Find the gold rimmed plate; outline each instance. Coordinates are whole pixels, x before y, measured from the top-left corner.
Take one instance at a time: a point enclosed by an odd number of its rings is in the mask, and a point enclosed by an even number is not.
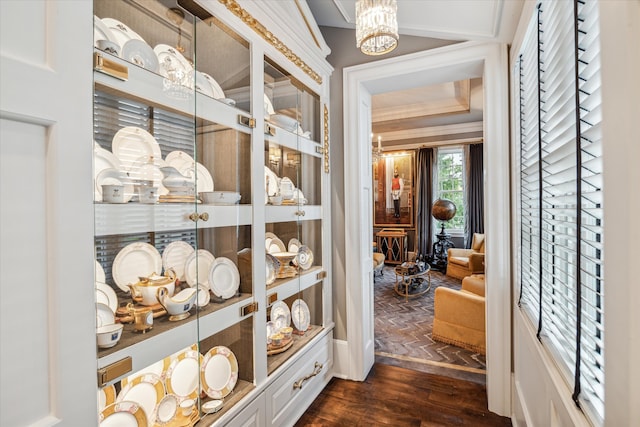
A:
[[[224,346],[216,346],[209,350],[204,357],[200,372],[203,388],[206,394],[213,399],[220,399],[226,396],[233,391],[238,379],[238,365],[237,360],[233,352],[228,348]]]
[[[151,419],[156,407],[165,395],[165,389],[161,377],[152,373],[145,373],[128,382],[126,386],[122,388],[117,397],[116,402],[122,402],[126,401],[138,403],[143,410],[147,419]]]
[[[148,427],[149,425],[146,415],[143,408],[138,403],[129,401],[120,401],[107,406],[100,414],[100,427]]]
[[[172,361],[167,371],[165,382],[169,393],[176,395],[181,400],[190,398],[195,400],[198,396],[200,387],[199,380],[199,371],[202,360],[202,355],[196,350],[189,349],[182,352]]]

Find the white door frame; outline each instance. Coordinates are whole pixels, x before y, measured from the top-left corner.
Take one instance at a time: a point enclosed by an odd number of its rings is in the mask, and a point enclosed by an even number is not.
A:
[[[477,77],[483,77],[484,93],[483,135],[486,254],[487,393],[489,410],[503,416],[511,416],[511,406],[510,229],[508,75],[508,57],[506,44],[466,42],[458,44],[346,68],[343,72],[344,94],[345,230],[346,263],[347,343],[350,360],[348,377],[355,380],[364,380],[373,363],[373,322],[371,262],[371,166],[370,115],[364,118],[361,105],[374,94]]]

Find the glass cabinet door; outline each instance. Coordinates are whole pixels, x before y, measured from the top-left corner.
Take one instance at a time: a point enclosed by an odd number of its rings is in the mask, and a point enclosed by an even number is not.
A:
[[[267,295],[269,303],[267,325],[268,374],[272,373],[288,359],[316,336],[323,329],[322,242],[322,147],[316,142],[320,137],[319,116],[320,104],[318,96],[269,58],[265,58],[264,77],[265,118],[266,122],[264,155],[265,163],[266,222],[265,246],[267,262]]]
[[[96,284],[96,319],[99,419],[124,417],[145,418],[148,425],[202,421],[203,426],[213,422],[255,387],[252,303],[254,299],[251,237],[253,232],[251,167],[250,66],[249,43],[200,9],[190,12],[175,1],[128,1],[94,0],[94,175]],[[222,398],[225,406],[215,414],[205,414],[203,408]],[[182,412],[180,406],[193,407],[191,413]]]

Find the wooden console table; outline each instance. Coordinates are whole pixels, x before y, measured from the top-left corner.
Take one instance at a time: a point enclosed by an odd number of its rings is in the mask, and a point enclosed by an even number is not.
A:
[[[383,229],[376,234],[377,244],[378,250],[385,255],[385,263],[392,264],[402,264],[407,258],[407,233],[402,229],[395,229],[389,228],[387,229]]]

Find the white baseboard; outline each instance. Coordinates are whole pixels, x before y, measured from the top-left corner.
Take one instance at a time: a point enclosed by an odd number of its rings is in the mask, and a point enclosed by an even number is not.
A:
[[[350,362],[348,356],[348,345],[347,341],[333,339],[333,354],[334,358],[333,365],[333,376],[343,379],[349,379],[349,364]]]

